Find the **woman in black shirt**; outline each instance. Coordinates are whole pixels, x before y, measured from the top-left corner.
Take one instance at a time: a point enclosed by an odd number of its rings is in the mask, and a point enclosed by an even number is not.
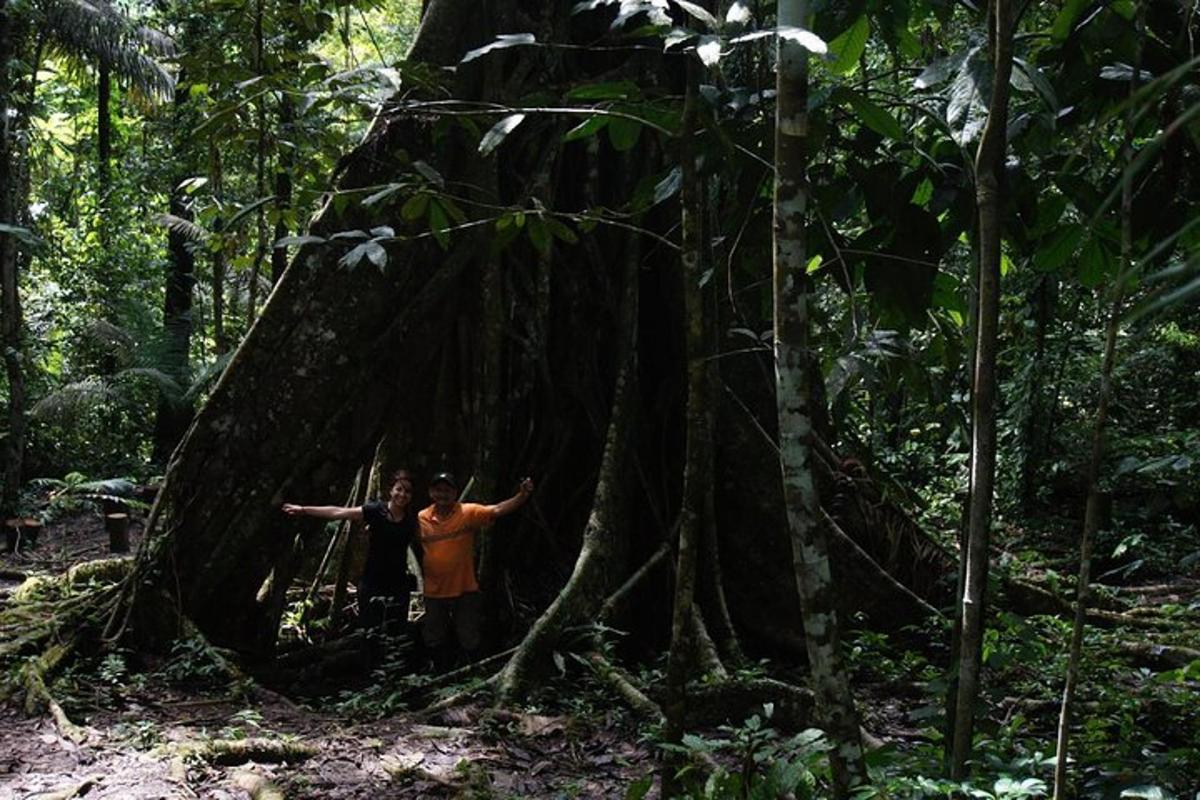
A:
[[[363,575],[358,586],[359,621],[365,628],[378,628],[390,621],[405,620],[410,581],[407,569],[407,551],[411,546],[420,562],[416,515],[410,508],[412,497],[411,473],[401,470],[394,474],[387,502],[375,501],[357,507],[282,505],[282,511],[293,516],[310,516],[327,520],[366,521],[369,536],[367,556]]]

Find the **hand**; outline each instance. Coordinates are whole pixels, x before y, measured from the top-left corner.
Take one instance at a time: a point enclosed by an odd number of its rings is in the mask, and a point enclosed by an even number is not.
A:
[[[518,490],[520,494],[528,496],[532,494],[535,487],[532,478],[526,477],[521,482]]]
[[[282,511],[290,516],[304,516],[304,507],[300,505],[285,503],[282,507]]]

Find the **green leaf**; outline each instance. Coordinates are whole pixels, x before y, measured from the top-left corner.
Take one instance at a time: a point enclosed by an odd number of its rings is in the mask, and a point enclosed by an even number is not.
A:
[[[925,207],[933,195],[934,189],[932,182],[926,176],[915,190],[910,200],[911,203],[918,206]]]
[[[858,66],[860,59],[864,52],[870,31],[870,23],[865,13],[857,19],[851,27],[829,42],[828,49],[833,58],[826,63],[827,68],[835,74],[843,75],[852,73]]]
[[[1024,91],[1035,91],[1050,110],[1057,112],[1059,108],[1057,97],[1053,87],[1049,81],[1038,67],[1030,64],[1023,59],[1014,58],[1013,85]],[[1028,85],[1028,89],[1024,88],[1022,78]]]
[[[429,215],[428,218],[431,232],[440,247],[444,250],[448,249],[449,245],[449,236],[447,230],[449,226],[446,214],[441,205],[435,199],[428,204]]]
[[[274,245],[275,248],[281,248],[291,246],[301,246],[311,244],[323,244],[327,242],[325,238],[314,235],[297,235],[283,237],[277,240]]]
[[[623,152],[633,149],[637,144],[643,126],[638,121],[622,117],[611,117],[607,127],[609,139],[615,150]]]
[[[1000,268],[1001,277],[1006,277],[1011,272],[1014,267],[1013,263],[1010,257],[1007,253],[1002,252]]]
[[[1076,21],[1085,9],[1092,5],[1092,0],[1067,0],[1055,19],[1051,29],[1051,38],[1057,42],[1063,42],[1070,34]]]
[[[392,183],[377,191],[367,197],[362,201],[363,205],[369,207],[377,204],[405,188],[405,184],[399,183]]]
[[[1112,255],[1098,238],[1094,236],[1089,239],[1081,252],[1078,264],[1078,276],[1080,281],[1085,287],[1093,289],[1102,284],[1111,271],[1115,263]]]
[[[839,97],[845,99],[851,106],[860,120],[870,128],[884,137],[899,140],[904,138],[904,130],[892,114],[863,95],[853,90],[843,89],[838,92]]]
[[[603,115],[599,115],[588,118],[583,122],[566,132],[563,137],[563,142],[568,142],[586,138],[593,135],[610,123],[611,118]]]
[[[520,125],[527,116],[523,113],[516,113],[507,116],[498,121],[481,139],[478,150],[481,155],[486,156],[493,152],[515,128]]]
[[[11,236],[31,246],[35,245],[40,241],[30,229],[5,223],[0,223],[0,233]]]
[[[654,778],[652,774],[643,777],[629,785],[623,800],[644,800],[654,784]]]
[[[497,36],[495,41],[467,52],[460,60],[460,64],[467,63],[493,51],[512,47],[533,45],[537,43],[535,35],[531,33],[519,33],[515,34],[504,34]]]
[[[953,131],[953,138],[961,147],[975,140],[981,133],[986,122],[992,79],[992,70],[989,63],[973,55],[962,63],[951,86],[946,111],[946,121]]]
[[[540,253],[545,254],[549,252],[552,240],[549,230],[540,216],[533,216],[528,219],[527,232],[531,242],[536,250]]]
[[[1084,230],[1082,226],[1076,223],[1071,223],[1063,226],[1051,236],[1048,242],[1038,250],[1034,258],[1034,264],[1037,269],[1044,272],[1050,272],[1058,270],[1070,259],[1083,236]]]
[[[401,215],[404,220],[409,221],[413,221],[421,218],[425,215],[428,205],[429,195],[422,192],[411,196],[404,204],[401,208]]]
[[[634,82],[626,80],[624,81],[609,82],[594,84],[585,84],[573,88],[565,94],[566,99],[586,101],[641,99],[641,90]]]
[[[656,205],[673,196],[681,190],[682,175],[680,167],[675,167],[654,186],[652,205]]]
[[[554,217],[547,216],[542,218],[545,224],[553,236],[569,244],[574,244],[578,242],[578,238],[574,231],[562,222]]]
[[[943,83],[959,71],[964,61],[974,53],[978,48],[960,50],[953,54],[930,63],[916,78],[913,85],[915,89],[920,90],[930,89]]]
[[[424,161],[419,160],[413,163],[414,169],[429,181],[440,188],[444,188],[445,184],[445,179],[436,169]]]

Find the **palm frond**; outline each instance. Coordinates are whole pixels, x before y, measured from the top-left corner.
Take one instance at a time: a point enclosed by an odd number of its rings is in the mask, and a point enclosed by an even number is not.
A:
[[[164,67],[144,51],[161,52],[166,50],[169,39],[161,34],[150,35],[145,28],[134,25],[130,19],[103,0],[37,0],[33,3],[41,30],[45,32],[52,46],[67,55],[81,60],[101,63],[110,67],[119,78],[148,95],[168,100],[173,94],[174,80]]]
[[[120,371],[119,378],[140,378],[148,380],[157,387],[170,403],[177,403],[181,401],[187,389],[177,380],[162,370],[152,367],[133,367]]]
[[[194,378],[184,395],[184,400],[190,402],[195,401],[208,388],[217,381],[235,353],[231,351],[221,355],[212,362],[203,366]]]
[[[128,355],[136,346],[135,336],[127,330],[111,322],[101,319],[96,319],[89,322],[83,330],[88,336],[107,349],[118,355]]]
[[[210,232],[193,221],[175,215],[163,213],[156,216],[156,222],[166,227],[172,232],[176,233],[191,241],[200,242],[206,241],[210,236]]]
[[[97,376],[89,376],[81,380],[68,384],[48,394],[36,403],[29,413],[34,418],[69,423],[82,417],[89,411],[106,402],[113,396],[111,386],[104,378]]]

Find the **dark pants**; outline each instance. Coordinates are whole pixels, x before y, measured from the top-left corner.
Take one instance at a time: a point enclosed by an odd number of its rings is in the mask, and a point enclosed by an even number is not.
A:
[[[433,658],[435,669],[444,670],[453,665],[458,654],[468,663],[477,659],[482,641],[482,627],[483,605],[480,593],[472,592],[453,598],[425,598],[425,613],[422,623],[422,637]],[[455,643],[459,652],[455,652]]]
[[[402,629],[407,619],[408,609],[408,594],[405,587],[398,583],[375,583],[364,579],[358,586],[359,624],[364,629],[394,634]]]

